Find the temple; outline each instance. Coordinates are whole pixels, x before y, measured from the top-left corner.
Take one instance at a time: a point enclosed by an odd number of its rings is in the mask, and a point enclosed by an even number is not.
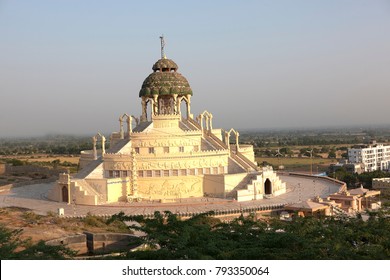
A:
[[[152,67],[153,72],[145,79],[139,93],[142,109],[140,118],[130,114],[122,114],[119,118],[119,131],[111,133],[109,150],[105,148],[106,138],[100,132],[92,137],[93,151],[81,151],[80,164],[81,171],[72,177],[68,174],[62,174],[49,195],[50,199],[61,202],[94,205],[121,202],[134,202],[147,200],[153,202],[170,202],[189,198],[214,197],[243,201],[256,200],[276,196],[286,192],[286,186],[270,167],[259,168],[255,161],[253,145],[239,145],[239,134],[234,128],[227,131],[213,127],[213,115],[206,110],[194,117],[191,108],[192,90],[186,78],[178,72],[178,65],[172,60],[165,57],[163,37],[161,40],[161,58]],[[98,144],[102,147],[97,149]]]

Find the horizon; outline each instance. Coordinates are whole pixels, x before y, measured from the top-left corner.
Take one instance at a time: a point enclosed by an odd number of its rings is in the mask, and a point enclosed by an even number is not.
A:
[[[165,35],[167,57],[177,62],[181,75],[187,78],[194,93],[191,105],[194,115],[207,110],[214,115],[214,127],[228,129],[232,127],[240,131],[316,129],[339,127],[388,127],[390,123],[386,118],[390,89],[388,74],[390,40],[386,35],[390,30],[390,3],[386,1],[331,1],[316,3],[305,1],[277,1],[250,1],[239,3],[232,1],[215,1],[208,3],[170,1],[147,3],[132,3],[117,1],[112,4],[90,1],[53,2],[47,0],[27,1],[5,1],[0,4],[0,34],[2,41],[0,48],[0,88],[3,106],[0,112],[0,137],[26,137],[50,134],[92,135],[99,131],[112,132],[118,130],[118,116],[124,113],[140,116],[141,104],[138,94],[144,79],[152,72],[151,67],[160,56],[159,36]],[[173,20],[161,21],[163,15],[169,15]]]
[[[357,125],[347,126],[340,126],[334,125],[336,126],[312,127],[304,127],[272,128],[263,128],[259,129],[255,128],[251,129],[237,129],[238,132],[243,133],[281,133],[292,132],[296,133],[300,132],[305,133],[311,132],[310,133],[316,132],[320,133],[329,132],[340,132],[341,129],[346,133],[358,133],[366,131],[377,130],[383,132],[382,130],[389,131],[390,133],[390,125],[373,125],[361,126]],[[32,138],[30,139],[35,139],[61,137],[91,138],[94,134],[84,133],[68,133],[52,132],[50,133],[46,133],[33,135],[9,136],[0,136],[0,140],[22,140]],[[108,137],[111,133],[119,131],[110,131],[104,132],[103,130],[102,134]],[[225,130],[224,128],[221,129]]]

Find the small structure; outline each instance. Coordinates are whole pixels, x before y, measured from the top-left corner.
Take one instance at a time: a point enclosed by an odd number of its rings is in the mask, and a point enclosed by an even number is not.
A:
[[[325,200],[318,196],[312,199],[305,201],[301,201],[297,203],[286,205],[284,209],[289,212],[293,212],[299,214],[297,215],[303,217],[308,216],[332,216],[334,213],[334,209],[340,207],[340,205],[334,201],[328,198]]]
[[[288,205],[285,208],[285,210],[290,211],[296,212],[298,215],[303,217],[308,216],[331,216],[331,210],[329,205],[318,203],[310,200],[308,201],[304,201]]]
[[[328,199],[334,200],[336,203],[340,203],[340,208],[349,213],[357,212],[361,212],[365,209],[376,209],[380,208],[380,202],[378,198],[380,191],[366,189],[361,186],[360,188],[350,189],[351,190],[346,190],[330,195]]]

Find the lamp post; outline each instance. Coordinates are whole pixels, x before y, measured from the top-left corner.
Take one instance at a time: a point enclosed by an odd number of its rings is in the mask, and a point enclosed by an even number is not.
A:
[[[313,160],[313,156],[312,158],[313,154],[313,149],[309,150],[307,150],[308,153],[309,151],[311,160],[310,167],[310,175],[312,175],[312,170]]]

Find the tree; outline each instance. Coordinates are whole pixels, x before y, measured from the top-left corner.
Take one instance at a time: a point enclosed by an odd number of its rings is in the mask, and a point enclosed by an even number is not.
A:
[[[122,213],[113,217],[112,221],[116,219],[137,221],[140,225],[131,227],[145,232],[144,242],[149,245],[149,250],[129,252],[119,258],[136,259],[390,259],[390,219],[387,212],[370,213],[371,217],[367,222],[363,221],[360,216],[356,218],[343,217],[333,218],[295,217],[292,222],[283,222],[277,219],[270,219],[266,221],[257,220],[253,214],[246,217],[241,216],[230,222],[222,222],[205,214],[197,215],[184,221],[170,212],[160,213],[156,212],[153,218],[144,218],[140,216],[126,216]]]
[[[331,150],[328,155],[328,158],[336,158],[336,154],[335,151]]]

